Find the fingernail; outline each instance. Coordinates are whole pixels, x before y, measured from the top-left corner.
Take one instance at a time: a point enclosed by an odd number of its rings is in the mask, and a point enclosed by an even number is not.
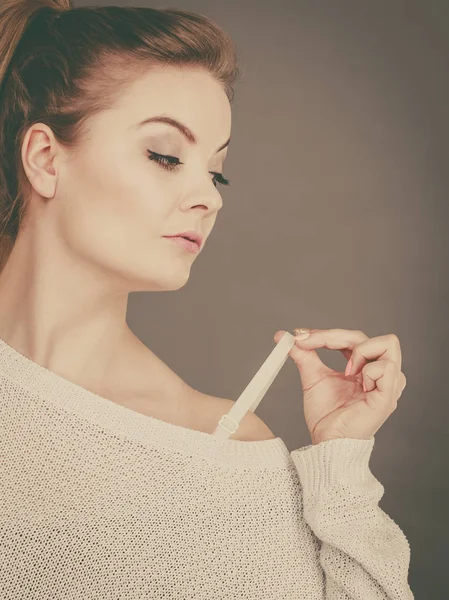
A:
[[[353,364],[352,357],[347,364],[347,366],[345,372],[345,376],[348,376],[350,374],[352,367]]]
[[[295,340],[303,340],[307,339],[310,335],[310,332],[305,332],[307,333],[300,334],[295,336]]]

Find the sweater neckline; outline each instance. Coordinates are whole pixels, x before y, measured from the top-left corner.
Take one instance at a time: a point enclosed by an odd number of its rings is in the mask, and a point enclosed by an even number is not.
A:
[[[184,427],[136,411],[97,394],[59,375],[27,357],[0,338],[0,378],[5,378],[30,392],[33,396],[50,403],[55,408],[69,414],[76,419],[90,423],[106,433],[133,441],[145,446],[163,448],[165,452],[191,456],[199,456],[208,460],[222,461],[223,464],[248,465],[261,468],[286,466],[289,460],[289,451],[280,437],[258,441],[246,441],[231,439],[222,439],[205,432]]]

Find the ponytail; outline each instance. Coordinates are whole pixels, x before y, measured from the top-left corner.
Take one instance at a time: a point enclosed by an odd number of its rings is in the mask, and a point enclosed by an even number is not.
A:
[[[36,14],[43,9],[49,9],[57,15],[59,11],[71,9],[70,0],[49,0],[45,1],[33,0],[3,0],[0,6],[0,271],[2,270],[12,249],[23,213],[24,208],[19,186],[12,180],[7,178],[11,169],[11,156],[7,156],[12,147],[8,142],[6,129],[11,111],[7,103],[18,101],[15,95],[14,84],[20,86],[20,81],[14,81],[7,85],[8,79],[17,75],[12,72],[13,58],[23,36]],[[19,149],[13,149],[15,155]],[[8,100],[8,91],[10,95]]]

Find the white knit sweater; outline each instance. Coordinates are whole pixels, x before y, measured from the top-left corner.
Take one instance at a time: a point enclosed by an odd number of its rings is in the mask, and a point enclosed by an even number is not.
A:
[[[394,600],[414,599],[408,583],[410,546],[399,526],[377,505],[385,490],[368,466],[375,440],[340,439],[289,451],[280,438],[254,442],[225,439],[146,416],[97,395],[31,361],[0,339],[0,596],[2,600],[194,600]]]

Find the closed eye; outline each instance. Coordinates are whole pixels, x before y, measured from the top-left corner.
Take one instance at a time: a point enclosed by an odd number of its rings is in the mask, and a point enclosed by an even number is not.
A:
[[[163,168],[169,171],[177,170],[180,165],[185,163],[180,162],[178,158],[170,156],[159,154],[147,149],[149,160],[154,161],[160,165]],[[211,179],[213,180],[215,188],[217,183],[228,186],[231,182],[223,176],[223,174],[215,172],[209,172],[215,176]]]

